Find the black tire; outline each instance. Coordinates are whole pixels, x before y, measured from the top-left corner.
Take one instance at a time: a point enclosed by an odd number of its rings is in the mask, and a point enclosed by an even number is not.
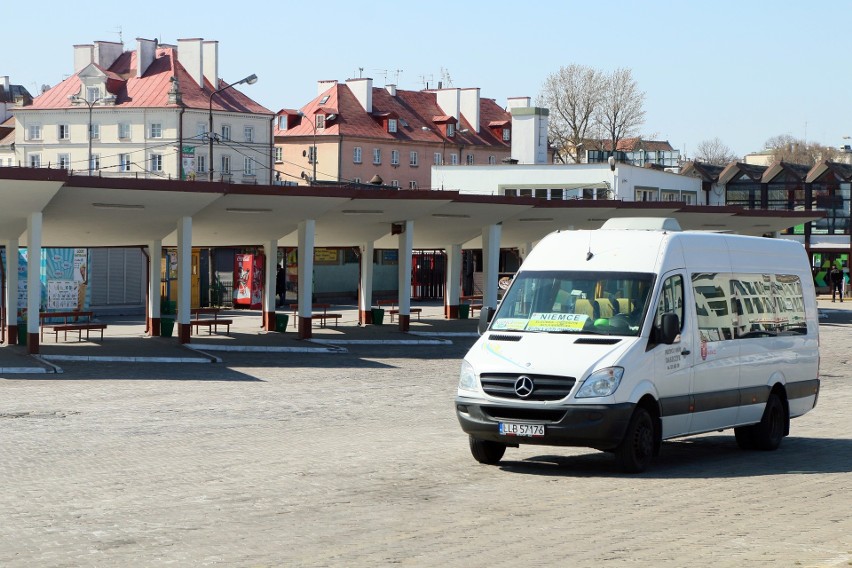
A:
[[[655,440],[655,432],[653,419],[645,408],[637,407],[630,420],[624,439],[615,451],[615,455],[623,470],[628,473],[639,473],[645,471],[650,464],[654,454]]]
[[[775,450],[779,447],[784,436],[787,431],[789,422],[789,416],[786,411],[785,405],[779,396],[775,394],[770,394],[760,423],[754,426],[752,437],[755,449],[766,451],[771,451]]]
[[[734,429],[736,441],[739,448],[743,450],[753,450],[756,448],[754,434],[755,426],[744,426],[742,427],[737,427]]]
[[[471,453],[478,462],[489,465],[495,465],[499,463],[503,456],[507,446],[504,444],[497,442],[476,439],[469,435],[469,444]]]

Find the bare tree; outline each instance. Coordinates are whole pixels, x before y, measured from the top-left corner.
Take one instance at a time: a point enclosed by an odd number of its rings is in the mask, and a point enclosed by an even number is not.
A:
[[[715,165],[726,165],[738,159],[737,155],[717,137],[702,141],[698,143],[696,153],[696,160]]]
[[[781,161],[809,166],[812,166],[819,162],[827,160],[836,160],[839,155],[839,150],[813,142],[809,143],[786,134],[770,137],[765,144],[766,149],[770,152],[774,161]]]
[[[639,128],[644,122],[645,111],[644,107],[645,93],[640,91],[630,69],[624,68],[619,68],[606,77],[601,103],[596,119],[601,129],[606,135],[611,145],[610,150],[615,152],[619,140],[637,134]]]
[[[586,139],[602,95],[605,79],[600,71],[582,65],[572,64],[548,76],[543,85],[537,104],[550,109],[549,134],[552,144],[556,147],[555,158],[563,163],[579,162],[580,150]]]

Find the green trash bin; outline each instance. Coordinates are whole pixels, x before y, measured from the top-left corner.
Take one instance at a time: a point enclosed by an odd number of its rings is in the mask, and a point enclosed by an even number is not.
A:
[[[460,304],[459,307],[459,319],[468,319],[470,314],[470,305],[468,304]]]
[[[371,307],[372,319],[372,323],[375,325],[383,325],[384,314],[385,310],[381,308],[375,307]]]
[[[288,324],[289,318],[288,314],[276,313],[276,331],[282,333],[286,331]]]
[[[174,329],[175,319],[171,318],[162,317],[160,323],[161,330],[160,337],[172,337]]]

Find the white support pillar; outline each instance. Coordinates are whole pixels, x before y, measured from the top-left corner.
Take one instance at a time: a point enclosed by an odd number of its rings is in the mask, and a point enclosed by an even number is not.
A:
[[[312,337],[312,303],[313,281],[313,266],[315,235],[315,220],[310,219],[299,222],[298,229],[298,339],[307,339]]]
[[[162,240],[154,240],[148,243],[149,262],[147,314],[148,320],[148,332],[150,336],[161,336],[161,280],[162,276],[161,272],[162,260]]]
[[[447,260],[445,290],[445,317],[451,319],[457,319],[459,315],[462,257],[462,249],[460,244],[455,244],[446,247]]]
[[[15,239],[10,239],[5,242],[6,264],[6,292],[4,300],[4,304],[6,307],[6,316],[7,342],[10,346],[17,344],[18,336],[17,329],[18,323],[17,319],[18,303],[18,284],[19,258],[18,253],[19,245],[19,241],[16,237]]]
[[[191,295],[191,271],[192,249],[192,217],[186,216],[179,219],[177,228],[178,284],[177,304],[178,310],[177,316],[178,334],[180,343],[189,343],[191,334],[190,323]]]
[[[41,281],[40,277],[41,269],[42,224],[43,218],[41,211],[29,214],[27,225],[27,345],[28,354],[39,354],[39,329],[40,321],[39,317],[41,296]]]
[[[363,325],[372,323],[372,310],[371,312],[373,289],[373,281],[374,265],[373,261],[374,253],[374,242],[371,241],[359,246],[360,258],[359,305],[359,322]]]
[[[403,232],[399,236],[398,254],[399,258],[398,264],[399,268],[398,285],[399,329],[404,332],[408,331],[410,326],[411,286],[412,256],[414,222],[408,219],[404,224]]]
[[[502,226],[497,224],[484,227],[482,232],[483,250],[483,266],[484,280],[483,309],[487,307],[496,307],[497,303],[497,293],[499,260],[501,233]]]
[[[263,293],[263,314],[264,330],[273,332],[276,328],[276,294],[277,258],[277,240],[273,240],[264,244],[265,262],[264,295]]]

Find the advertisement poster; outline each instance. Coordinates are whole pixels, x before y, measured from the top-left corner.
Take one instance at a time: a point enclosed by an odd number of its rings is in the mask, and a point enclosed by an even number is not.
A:
[[[183,179],[188,179],[193,180],[196,176],[196,167],[195,146],[183,146],[181,158],[182,160],[182,171]]]
[[[88,249],[82,248],[46,248],[41,250],[40,275],[40,309],[57,310],[87,309],[90,304],[90,292],[88,288],[88,266],[89,262]],[[18,310],[26,311],[28,290],[27,275],[29,266],[27,249],[21,247],[18,252]],[[5,249],[2,254],[2,263],[6,266]]]
[[[262,305],[264,255],[238,254],[236,256],[234,296],[234,304],[259,310]]]

